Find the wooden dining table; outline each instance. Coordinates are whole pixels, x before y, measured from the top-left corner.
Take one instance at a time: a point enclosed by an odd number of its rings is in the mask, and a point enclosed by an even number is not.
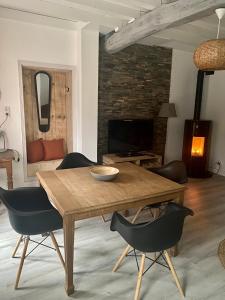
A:
[[[74,258],[74,238],[75,228],[74,223],[79,220],[85,219],[119,211],[127,210],[131,208],[139,208],[151,204],[172,200],[183,205],[184,193],[185,187],[172,181],[162,177],[143,168],[131,163],[119,163],[112,166],[119,169],[119,173],[116,179],[110,182],[98,181],[90,175],[90,167],[51,171],[38,172],[37,176],[41,184],[47,193],[50,200],[62,216],[63,220],[65,260],[65,288],[68,295],[74,294],[74,282],[73,278]],[[103,222],[102,226],[105,226]]]

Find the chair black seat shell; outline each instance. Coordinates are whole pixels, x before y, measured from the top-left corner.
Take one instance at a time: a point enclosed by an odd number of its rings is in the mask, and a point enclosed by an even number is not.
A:
[[[50,235],[55,249],[64,268],[65,268],[65,263],[54,235],[53,231],[63,227],[63,222],[61,217],[57,210],[52,206],[45,192],[42,187],[24,187],[11,190],[5,190],[0,187],[0,198],[6,207],[8,211],[9,218],[11,225],[15,231],[21,235],[13,252],[12,257],[15,257],[17,251],[22,241],[24,241],[24,245],[17,274],[14,288],[17,289],[19,282],[25,258],[39,246],[41,245],[50,248],[42,242]],[[41,234],[47,234],[40,243],[30,239],[30,235],[38,235]],[[27,255],[27,252],[29,240],[37,244]]]
[[[128,221],[122,216],[116,212],[113,215],[110,229],[113,231],[118,231],[127,243],[135,249],[140,251],[144,253],[156,252],[160,252],[168,249],[176,245],[179,241],[181,237],[183,228],[184,221],[185,217],[189,215],[193,215],[193,211],[188,208],[179,205],[174,203],[169,203],[166,207],[163,215],[157,219],[153,221],[139,224],[133,224]]]
[[[184,184],[188,182],[188,179],[186,167],[183,161],[175,160],[174,160],[163,166],[158,168],[152,168],[148,169],[148,170],[161,176],[171,180],[175,182],[180,184]],[[147,207],[152,208],[160,208],[161,204],[162,203],[157,203],[155,204],[147,205]]]
[[[82,154],[77,152],[73,152],[66,155],[61,163],[57,168],[57,170],[64,169],[76,168],[92,166],[92,165],[96,165],[96,163],[90,160]]]
[[[42,187],[25,187],[12,190],[5,190],[0,187],[0,198],[6,207],[8,211],[9,218],[11,225],[16,232],[22,235],[36,235],[41,234],[59,229],[61,229],[63,226],[62,218],[58,212],[51,204],[46,193]]]
[[[192,210],[174,203],[168,203],[164,212],[159,218],[151,222],[147,222],[139,224],[134,224],[129,222],[122,216],[116,212],[114,213],[111,224],[111,231],[118,231],[119,233],[128,244],[128,246],[118,260],[113,270],[114,272],[117,270],[125,256],[131,256],[130,253],[133,252],[135,257],[138,268],[138,276],[134,300],[140,300],[140,289],[143,275],[156,263],[162,266],[169,268],[176,283],[178,289],[183,298],[185,296],[168,251],[167,250],[175,246],[179,241],[182,235],[184,220],[186,216],[193,215]],[[142,251],[140,266],[137,257],[136,250]],[[146,258],[151,261],[150,266],[145,270],[145,262]],[[148,257],[145,253],[155,253],[155,259]],[[158,261],[162,257],[163,259],[163,263]],[[133,247],[133,251],[129,251],[131,247]],[[158,256],[155,252],[159,252]]]
[[[153,172],[161,176],[171,180],[177,183],[182,184],[187,183],[188,179],[186,167],[183,161],[175,160],[174,160],[163,166],[158,168],[150,168],[149,171]]]

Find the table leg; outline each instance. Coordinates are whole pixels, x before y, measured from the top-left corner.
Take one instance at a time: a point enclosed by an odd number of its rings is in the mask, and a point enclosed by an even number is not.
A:
[[[70,215],[63,217],[63,221],[64,239],[65,262],[65,287],[67,295],[70,295],[74,293],[73,274],[73,270],[74,250],[74,222]]]
[[[183,191],[181,192],[180,192],[177,198],[174,202],[179,203],[177,204],[183,205],[184,201],[184,191]],[[178,244],[169,250],[171,251],[170,252],[171,256],[175,257],[179,254],[179,250],[178,248],[179,244]]]
[[[184,201],[184,191],[183,191],[181,192],[180,192],[176,200],[176,204],[177,203],[181,205],[183,205]]]

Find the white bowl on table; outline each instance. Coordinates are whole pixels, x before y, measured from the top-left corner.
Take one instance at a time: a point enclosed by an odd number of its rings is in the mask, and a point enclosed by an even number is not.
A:
[[[96,166],[91,168],[90,173],[96,180],[103,181],[110,181],[116,178],[116,176],[119,174],[119,170],[116,168],[108,166]]]

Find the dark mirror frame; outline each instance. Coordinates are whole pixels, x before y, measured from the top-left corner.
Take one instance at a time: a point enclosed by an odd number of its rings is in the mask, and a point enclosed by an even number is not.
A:
[[[36,72],[34,76],[35,88],[35,94],[37,110],[38,121],[39,129],[42,132],[48,132],[50,128],[50,119],[51,101],[51,92],[52,80],[51,76],[48,72],[44,71],[41,70],[41,71]],[[48,121],[48,124],[44,125],[40,124],[40,115],[38,99],[37,82],[37,78],[38,74],[44,74],[48,76],[49,80],[49,108],[47,117]]]

